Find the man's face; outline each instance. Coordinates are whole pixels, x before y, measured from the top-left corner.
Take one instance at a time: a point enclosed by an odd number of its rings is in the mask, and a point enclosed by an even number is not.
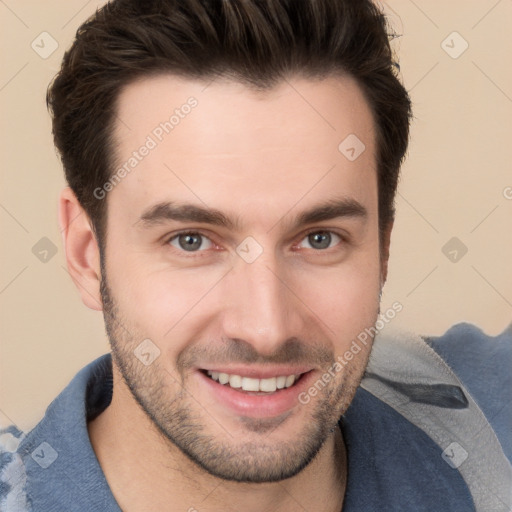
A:
[[[358,334],[377,320],[382,273],[379,248],[375,134],[370,110],[357,84],[349,78],[331,78],[320,81],[293,79],[259,95],[240,84],[218,79],[209,85],[162,75],[129,85],[120,95],[115,129],[117,169],[134,157],[128,173],[108,194],[108,220],[102,291],[107,328],[112,345],[114,362],[135,399],[164,436],[211,474],[227,479],[252,482],[273,481],[293,476],[312,460],[353,397],[367,363],[370,343],[337,371],[325,374],[347,350]],[[351,134],[364,143],[366,149],[354,161],[351,149],[337,146]],[[302,216],[328,204],[340,207],[328,215]],[[200,215],[193,208],[221,212],[224,217]],[[307,404],[298,400],[299,394],[310,397]],[[162,126],[175,113],[171,128]],[[317,383],[317,394],[307,391]]]

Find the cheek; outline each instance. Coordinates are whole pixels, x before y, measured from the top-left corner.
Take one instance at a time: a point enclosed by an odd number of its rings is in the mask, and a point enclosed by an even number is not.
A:
[[[351,261],[336,268],[312,270],[296,277],[297,287],[300,291],[300,296],[304,301],[336,335],[354,334],[354,330],[362,329],[375,322],[378,308],[380,285],[380,269],[377,257],[366,258],[362,254],[360,259],[354,257]]]
[[[129,270],[119,271],[113,278],[113,291],[121,313],[125,320],[130,331],[154,340],[160,345],[164,345],[167,340],[172,340],[173,349],[179,350],[179,340],[184,339],[185,333],[189,337],[193,335],[189,330],[199,328],[206,309],[212,305],[208,300],[204,300],[223,274],[218,269],[207,271],[199,269],[161,269],[151,272],[141,266],[134,266]]]

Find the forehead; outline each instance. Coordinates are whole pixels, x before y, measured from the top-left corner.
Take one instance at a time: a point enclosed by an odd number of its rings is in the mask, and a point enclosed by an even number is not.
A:
[[[371,110],[358,84],[349,77],[332,77],[321,80],[290,78],[263,92],[256,92],[239,83],[225,79],[217,79],[211,83],[184,79],[169,74],[136,81],[124,88],[117,101],[117,118],[114,129],[116,170],[125,169],[109,196],[109,203],[119,198],[131,207],[126,211],[132,220],[150,205],[177,199],[227,210],[270,212],[274,203],[280,203],[281,210],[303,201],[313,203],[317,197],[343,196],[367,203],[376,202],[375,130]]]

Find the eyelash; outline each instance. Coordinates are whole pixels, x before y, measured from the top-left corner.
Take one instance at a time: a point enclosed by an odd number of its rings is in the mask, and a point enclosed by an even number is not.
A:
[[[208,250],[190,251],[190,252],[183,250],[177,249],[171,246],[170,242],[182,235],[199,235],[209,240],[214,246],[217,245],[210,237],[201,231],[184,230],[173,234],[173,235],[165,238],[165,245],[168,246],[182,254],[185,254],[185,258],[198,258],[208,256],[207,254]],[[333,247],[321,250],[315,250],[319,253],[324,253],[329,251],[342,243],[348,243],[348,237],[336,231],[325,229],[317,229],[312,229],[303,234],[300,240],[300,243],[311,234],[318,233],[326,233],[333,234],[339,237],[341,241]]]

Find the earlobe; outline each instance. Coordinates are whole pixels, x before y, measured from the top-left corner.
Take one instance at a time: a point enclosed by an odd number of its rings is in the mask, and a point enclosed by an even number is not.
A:
[[[99,247],[89,217],[78,201],[72,190],[67,186],[61,193],[59,199],[59,219],[68,270],[81,295],[82,300],[86,306],[94,310],[102,311],[102,304],[100,290],[100,282],[101,276]]]

